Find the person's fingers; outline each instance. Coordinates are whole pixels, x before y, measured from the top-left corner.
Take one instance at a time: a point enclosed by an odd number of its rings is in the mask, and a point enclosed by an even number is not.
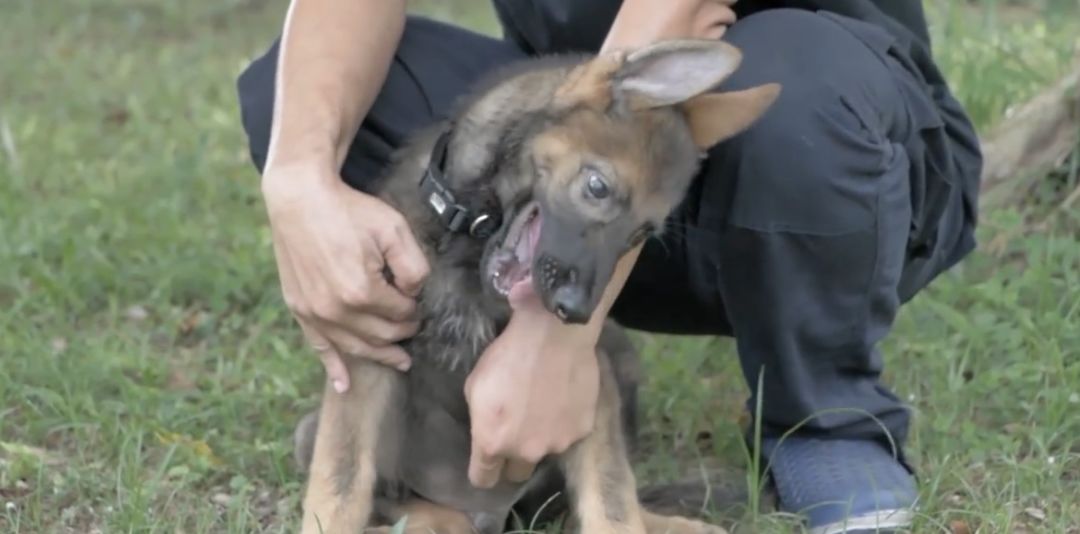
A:
[[[375,347],[380,347],[394,344],[415,334],[419,327],[419,321],[391,321],[379,316],[370,314],[352,314],[343,318],[340,327],[363,339],[365,343]]]
[[[358,350],[356,354],[349,353],[348,356],[353,357],[360,357],[389,366],[404,372],[408,370],[411,366],[411,359],[404,349],[397,345],[389,345],[382,347],[372,347]]]
[[[468,471],[469,480],[474,487],[482,489],[488,489],[493,487],[498,482],[505,464],[505,458],[487,453],[474,442],[472,448]]]
[[[316,350],[323,364],[328,377],[335,391],[342,394],[350,388],[350,379],[348,371],[341,356],[329,339],[307,324],[301,322],[301,328],[310,345]]]
[[[718,39],[723,36],[727,27],[736,22],[736,17],[733,11],[726,2],[706,2],[701,5],[696,17],[695,16],[693,32],[696,37],[706,39]]]
[[[351,332],[335,325],[323,323],[322,329],[336,353],[342,356],[352,358],[361,358],[384,364],[402,371],[407,371],[411,366],[411,357],[398,345],[390,344],[383,346],[375,346],[365,341]]]
[[[428,275],[430,267],[426,257],[404,219],[399,216],[392,224],[391,231],[382,234],[379,245],[380,250],[393,278],[393,285],[406,295],[413,297],[419,294],[424,281]]]
[[[283,246],[275,246],[275,253],[279,269],[279,277],[286,303],[295,316],[308,343],[318,354],[333,388],[339,393],[345,393],[350,388],[350,380],[347,368],[331,342],[328,338],[311,325],[305,315],[309,315],[310,310],[303,309],[303,305],[296,300],[302,282],[297,279],[291,257]]]
[[[696,19],[705,26],[710,26],[714,24],[721,24],[730,25],[736,22],[736,15],[729,2],[723,1],[715,1],[700,4]]]
[[[401,340],[414,334],[419,325],[413,318],[416,308],[416,303],[393,288],[377,273],[364,280],[360,278],[335,284],[320,285],[317,291],[308,294],[310,303],[303,307],[308,317],[334,345],[343,350],[363,345],[387,345]]]
[[[533,474],[536,464],[522,459],[511,459],[506,461],[504,472],[505,479],[511,482],[520,483],[529,480]]]
[[[301,307],[300,319],[310,343],[319,349],[328,371],[334,373],[334,378],[346,377],[342,383],[348,389],[348,375],[339,371],[345,368],[341,356],[360,357],[383,363],[403,371],[410,368],[411,360],[403,350],[393,344],[414,334],[419,326],[418,321],[393,322],[370,312],[358,312],[346,303],[336,302],[326,293],[322,291],[322,297],[317,297],[313,304]],[[416,305],[389,287],[390,295],[406,300],[405,306],[410,310]]]
[[[401,292],[387,281],[378,270],[368,273],[369,279],[362,289],[346,292],[345,301],[349,308],[363,310],[366,315],[377,315],[387,320],[401,322],[412,320],[416,311],[416,301]]]
[[[727,30],[728,26],[724,24],[716,24],[705,29],[700,37],[704,39],[718,40],[724,36]]]

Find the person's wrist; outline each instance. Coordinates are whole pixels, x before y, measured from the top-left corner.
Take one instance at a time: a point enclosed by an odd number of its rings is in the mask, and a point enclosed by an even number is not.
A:
[[[267,159],[262,176],[262,182],[274,184],[281,182],[289,183],[299,181],[315,181],[329,182],[331,177],[337,174],[333,171],[334,151],[329,148],[318,149],[314,148],[300,153],[286,154],[271,154]]]
[[[544,325],[546,338],[550,343],[559,347],[560,353],[573,354],[579,354],[583,351],[593,350],[598,342],[602,324],[602,320],[595,320],[583,325],[570,325],[564,323],[552,314],[548,314]]]
[[[273,133],[262,177],[264,183],[291,182],[296,180],[329,182],[339,176],[338,169],[344,159],[344,150],[339,145],[345,140],[332,129],[317,128],[298,131],[296,127],[289,131],[280,125],[280,130]]]
[[[294,202],[310,196],[311,188],[334,187],[341,178],[327,159],[319,156],[313,156],[308,158],[299,158],[291,160],[276,160],[267,163],[261,178],[260,187],[263,199],[269,208],[289,206]]]

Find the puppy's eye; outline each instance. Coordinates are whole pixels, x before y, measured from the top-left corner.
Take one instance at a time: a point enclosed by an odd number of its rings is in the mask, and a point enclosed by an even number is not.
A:
[[[587,178],[586,187],[589,195],[596,199],[606,199],[610,194],[610,189],[605,179],[598,172],[590,171]]]

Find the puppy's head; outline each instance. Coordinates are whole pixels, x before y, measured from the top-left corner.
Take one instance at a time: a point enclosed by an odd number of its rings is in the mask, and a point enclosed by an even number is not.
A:
[[[780,90],[774,83],[736,92],[709,92],[737,68],[742,56],[736,48],[719,41],[665,41],[627,54],[619,52],[599,56],[574,68],[555,92],[519,146],[517,169],[524,175],[527,201],[513,210],[485,254],[483,272],[493,290],[505,296],[517,291],[536,291],[546,308],[568,323],[587,323],[610,280],[619,258],[658,230],[686,192],[707,149],[749,127],[774,101]]]

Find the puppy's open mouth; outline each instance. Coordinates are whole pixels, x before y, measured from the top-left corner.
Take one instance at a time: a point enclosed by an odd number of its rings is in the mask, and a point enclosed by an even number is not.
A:
[[[538,204],[534,201],[525,205],[514,218],[500,246],[492,253],[486,269],[486,274],[491,285],[500,295],[507,296],[517,287],[519,291],[527,288],[520,286],[532,284],[532,267],[536,248],[541,234],[542,218]]]

